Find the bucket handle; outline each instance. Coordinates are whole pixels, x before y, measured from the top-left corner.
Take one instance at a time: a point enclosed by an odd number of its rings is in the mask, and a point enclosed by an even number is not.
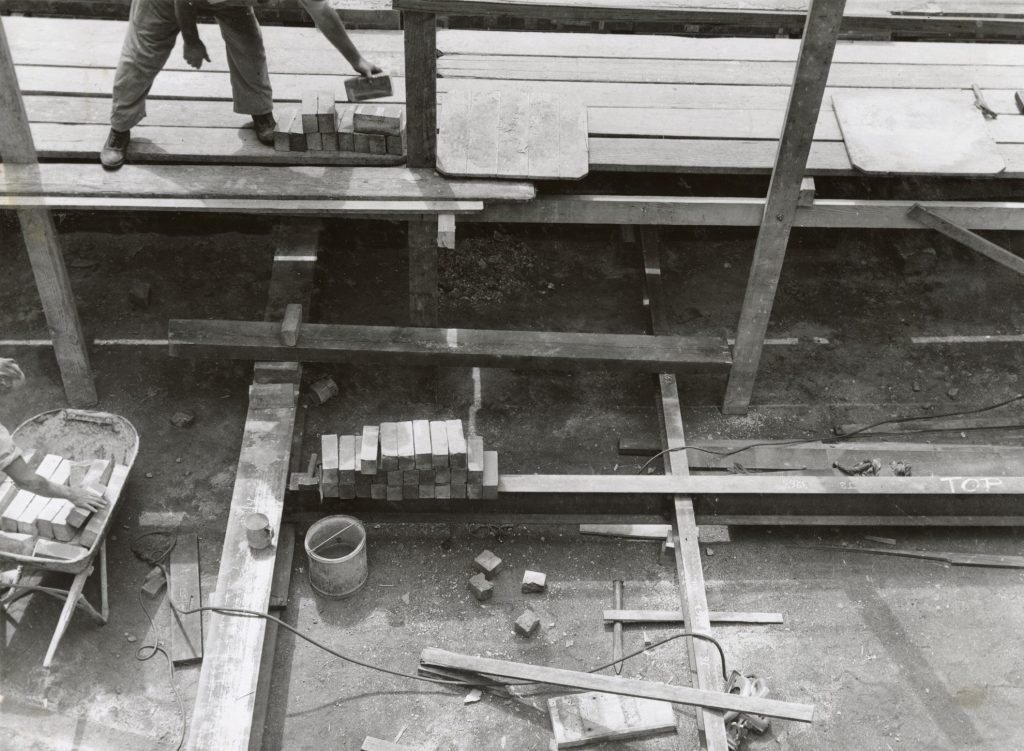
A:
[[[320,549],[335,539],[348,529],[355,525],[355,520],[343,528],[326,539],[315,547],[311,548],[310,552],[315,553]]]

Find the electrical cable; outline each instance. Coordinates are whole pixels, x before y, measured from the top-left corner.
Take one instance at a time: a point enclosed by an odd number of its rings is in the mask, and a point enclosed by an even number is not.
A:
[[[798,439],[783,441],[768,441],[751,443],[732,450],[722,451],[695,446],[681,446],[665,449],[651,456],[639,469],[637,474],[642,474],[653,462],[669,453],[692,450],[721,457],[728,457],[756,447],[779,446],[789,446],[815,442],[829,443],[842,442],[880,426],[979,414],[1003,407],[1018,401],[1024,400],[1024,394],[1018,394],[1011,398],[982,408],[937,414],[888,419],[869,424],[848,433],[815,438]],[[871,433],[869,435],[883,435],[887,436],[912,435],[924,432],[939,432],[941,431],[924,429],[912,431],[898,431]],[[1017,426],[1005,425],[996,429],[1024,428],[1024,425]],[[983,427],[969,428],[958,429],[965,431],[992,429]]]

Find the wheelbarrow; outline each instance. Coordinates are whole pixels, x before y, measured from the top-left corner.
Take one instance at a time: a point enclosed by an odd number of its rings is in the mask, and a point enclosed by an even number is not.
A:
[[[49,668],[57,648],[75,610],[80,607],[99,624],[105,624],[109,616],[106,558],[106,537],[111,526],[122,494],[120,490],[115,494],[108,494],[109,510],[96,538],[88,548],[83,547],[81,555],[71,560],[60,560],[6,552],[0,553],[0,563],[11,562],[20,565],[20,575],[16,581],[4,584],[10,588],[0,597],[0,627],[5,627],[10,605],[22,597],[37,592],[56,598],[64,603],[58,622],[43,662],[44,667]],[[138,451],[139,439],[137,430],[127,419],[111,413],[65,409],[59,409],[42,413],[25,421],[13,433],[14,442],[24,450],[33,449],[44,454],[56,454],[72,461],[107,459],[131,469]],[[57,572],[74,576],[71,585],[67,590],[22,581],[32,572]],[[98,611],[83,595],[85,583],[94,571],[97,557],[99,564],[100,607]]]

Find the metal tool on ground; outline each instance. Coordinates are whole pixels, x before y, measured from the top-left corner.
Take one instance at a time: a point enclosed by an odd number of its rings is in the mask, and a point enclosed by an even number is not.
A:
[[[871,459],[862,461],[851,467],[846,467],[835,461],[832,466],[843,474],[849,476],[877,476],[881,470],[882,464],[878,459]]]
[[[623,627],[621,621],[613,621],[613,660],[615,660],[615,674],[621,674],[622,670],[622,658],[624,651],[623,646]],[[623,610],[623,581],[616,579],[613,583],[613,607],[618,610]]]
[[[765,716],[734,711],[729,711],[724,714],[726,726],[728,744],[730,751],[736,751],[751,730],[762,735],[770,726],[770,720]],[[765,698],[768,694],[769,688],[765,681],[755,675],[746,675],[734,670],[731,674],[725,690],[729,693],[745,697]]]

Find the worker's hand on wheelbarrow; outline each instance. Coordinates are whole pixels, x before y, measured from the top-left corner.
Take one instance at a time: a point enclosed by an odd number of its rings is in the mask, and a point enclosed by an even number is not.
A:
[[[189,65],[197,70],[201,69],[203,61],[212,62],[209,56],[205,45],[198,39],[194,41],[186,41],[184,45],[184,58]]]
[[[101,495],[94,491],[83,488],[69,488],[68,496],[67,500],[71,501],[75,506],[93,512],[99,511],[108,505],[108,501]]]
[[[362,76],[367,78],[375,75],[379,75],[383,73],[383,70],[377,65],[369,61],[362,57],[360,57],[358,61],[353,65],[354,70]]]

